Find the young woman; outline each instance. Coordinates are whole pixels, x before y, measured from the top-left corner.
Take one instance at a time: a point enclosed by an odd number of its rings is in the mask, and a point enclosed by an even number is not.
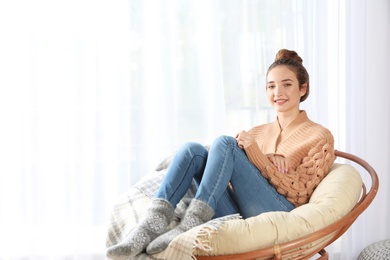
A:
[[[108,249],[107,256],[117,256],[132,257],[144,251],[151,254],[163,251],[176,236],[213,218],[240,212],[244,219],[269,211],[290,211],[296,207],[307,203],[315,188],[328,172],[335,159],[334,152],[334,140],[331,132],[322,126],[309,120],[305,111],[300,110],[300,103],[309,96],[309,76],[300,58],[296,52],[283,49],[277,53],[275,61],[269,68],[267,73],[266,92],[270,103],[278,113],[275,122],[257,126],[248,131],[241,131],[235,137],[223,136],[216,139],[208,152],[201,144],[189,143],[183,145],[174,158],[160,187],[145,216],[121,243]],[[193,179],[197,185],[197,191],[178,226],[170,230],[166,229],[174,217],[174,209],[190,187]],[[230,182],[232,189],[228,187]]]

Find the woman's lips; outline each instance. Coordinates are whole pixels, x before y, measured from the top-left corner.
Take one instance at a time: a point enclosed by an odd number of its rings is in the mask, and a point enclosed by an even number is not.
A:
[[[287,99],[278,99],[274,101],[275,103],[279,104],[283,104],[288,101],[287,100]]]

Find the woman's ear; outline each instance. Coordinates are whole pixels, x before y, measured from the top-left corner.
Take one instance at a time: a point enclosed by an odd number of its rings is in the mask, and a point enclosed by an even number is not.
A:
[[[301,85],[300,91],[300,95],[301,97],[305,95],[307,92],[307,83],[305,83]]]

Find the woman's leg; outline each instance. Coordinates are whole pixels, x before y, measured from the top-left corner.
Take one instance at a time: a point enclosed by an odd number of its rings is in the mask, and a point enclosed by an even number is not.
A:
[[[240,213],[238,206],[235,201],[233,195],[234,195],[230,189],[231,188],[227,188],[220,198],[217,204],[217,206],[215,210],[215,214],[212,218],[217,218],[229,215],[234,214]]]
[[[219,217],[231,214],[238,213],[238,209],[232,198],[232,194],[227,187],[232,175],[235,171],[234,166],[237,163],[239,171],[242,166],[240,160],[244,160],[244,164],[250,164],[243,150],[238,147],[235,138],[228,136],[221,136],[214,141],[209,152],[201,144],[193,143],[187,143],[182,146],[175,156],[159,189],[154,197],[169,201],[174,208],[180,200],[181,200],[188,190],[193,179],[198,189],[195,198],[205,202],[216,212],[215,217]]]
[[[210,149],[205,169],[195,197],[197,199],[206,202],[214,211],[218,208],[218,215],[222,216],[238,212],[233,208],[238,207],[241,214],[244,218],[257,215],[264,212],[273,211],[291,211],[294,207],[283,195],[279,194],[273,186],[266,180],[258,169],[249,160],[244,150],[238,147],[236,139],[229,136],[221,136],[215,140]],[[234,190],[233,194],[229,194],[227,187],[229,181],[231,182]]]
[[[172,162],[160,187],[155,196],[155,198],[163,199],[171,203],[172,207],[175,207],[187,192],[190,187],[193,180],[195,179],[199,183],[202,178],[208,155],[208,151],[200,144],[190,142],[183,145],[174,157]]]
[[[195,199],[203,201],[211,207],[214,211],[218,208],[222,211],[222,203],[233,203],[227,193],[228,185],[234,172],[241,169],[235,165],[240,164],[237,160],[242,158],[237,156],[237,152],[243,152],[237,145],[236,139],[230,136],[220,136],[211,145],[206,166],[202,178],[195,196]],[[232,209],[226,208],[227,211],[225,215],[235,213],[229,211]],[[223,198],[223,201],[219,201]]]
[[[183,218],[179,225],[170,231],[160,236],[151,242],[147,248],[147,253],[152,254],[160,252],[165,249],[174,238],[180,234],[194,227],[209,221],[215,214],[217,208],[221,209],[221,215],[231,214],[232,208],[235,213],[236,209],[232,204],[227,192],[228,185],[234,169],[236,153],[236,141],[233,137],[221,136],[211,145],[203,175],[200,180],[200,175],[193,176],[198,184],[198,188],[195,197],[191,202],[187,209]],[[227,206],[225,208],[225,202]]]
[[[174,217],[174,209],[179,202],[188,190],[194,177],[200,180],[207,158],[207,150],[199,144],[191,143],[187,143],[179,150],[174,158],[160,187],[151,205],[146,212],[145,216],[122,242],[114,246],[110,247],[107,251],[107,256],[113,258],[120,258],[124,257],[129,258],[133,257],[145,250],[146,246],[158,236],[166,232],[168,226]]]
[[[279,194],[276,190],[259,171],[256,166],[251,163],[243,150],[237,153],[237,157],[241,157],[234,166],[241,170],[235,170],[232,175],[231,182],[234,191],[232,196],[238,207],[243,218],[246,218],[258,215],[265,212],[274,211],[290,211],[295,208],[293,204],[288,201],[283,195]]]

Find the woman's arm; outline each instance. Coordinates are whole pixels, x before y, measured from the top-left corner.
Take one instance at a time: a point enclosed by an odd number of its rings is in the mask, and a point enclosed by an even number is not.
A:
[[[247,146],[243,146],[249,159],[281,194],[287,197],[288,200],[297,206],[306,203],[309,199],[312,193],[322,179],[325,177],[329,170],[335,159],[334,152],[334,144],[333,137],[330,132],[327,130],[319,134],[317,138],[312,138],[302,145],[308,149],[308,151],[300,161],[302,163],[293,169],[289,168],[287,174],[280,170],[274,164],[260,149],[256,142],[247,142]]]
[[[266,168],[273,165],[274,167],[271,169],[274,171],[285,172],[288,168],[288,164],[287,159],[280,155],[275,154],[271,154],[265,155],[263,153],[258,146],[254,138],[246,131],[243,130],[236,135],[237,143],[239,147],[245,150],[249,159],[259,170],[263,172]]]

